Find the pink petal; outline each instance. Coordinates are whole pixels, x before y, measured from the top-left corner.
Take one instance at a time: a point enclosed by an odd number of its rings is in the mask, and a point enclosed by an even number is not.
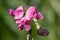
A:
[[[29,23],[30,25],[30,20],[25,19],[24,23],[28,25]]]
[[[23,25],[25,18],[24,16],[23,18],[16,20],[16,24],[21,24],[22,23]]]
[[[35,13],[33,17],[36,19],[41,19],[42,20],[43,19],[43,15],[39,12],[38,12],[36,13]]]
[[[43,19],[43,15],[39,12],[38,13],[39,20],[40,18],[42,20]]]
[[[9,14],[12,16],[16,15],[14,14],[14,10],[13,9],[9,9]]]
[[[16,24],[20,24],[21,22],[19,18],[17,21],[16,19]]]
[[[28,8],[26,12],[26,17],[29,21],[31,19],[34,13],[35,9],[36,8],[32,6]]]
[[[21,30],[25,27],[24,26],[23,24],[19,24],[18,27],[19,30]]]
[[[30,25],[25,25],[26,31],[29,31],[31,29]]]
[[[24,9],[23,5],[19,6],[15,11],[15,19],[20,19],[24,14]]]
[[[33,17],[36,19],[39,19],[38,14],[36,12]]]

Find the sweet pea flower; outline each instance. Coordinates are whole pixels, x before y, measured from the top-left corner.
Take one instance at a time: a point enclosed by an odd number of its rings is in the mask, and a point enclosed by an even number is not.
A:
[[[38,19],[43,19],[43,15],[33,6],[32,6],[28,8],[26,12],[26,17],[29,21],[33,16],[33,18]]]
[[[24,14],[24,6],[22,5],[20,6],[14,11],[13,9],[9,9],[9,14],[15,17],[14,18],[14,19],[18,19],[22,18],[22,17]]]
[[[18,20],[16,20],[16,24],[18,24],[18,29],[22,29],[25,28],[27,32],[28,31],[31,29],[30,26],[30,20],[28,20],[24,17]]]

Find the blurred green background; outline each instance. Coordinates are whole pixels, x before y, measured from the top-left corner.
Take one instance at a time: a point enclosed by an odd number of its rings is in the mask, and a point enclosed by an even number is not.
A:
[[[36,34],[36,28],[35,24],[33,22],[34,25],[32,25],[32,30],[33,28],[32,33],[34,34],[32,34],[34,38],[34,40],[60,40],[60,0],[0,0],[0,40],[26,40],[26,34],[27,34],[25,30],[19,31],[21,30],[18,30],[17,26],[14,19],[12,19],[14,18],[10,16],[8,12],[9,9],[11,8],[15,9],[19,6],[23,4],[25,8],[25,12],[29,6],[36,6],[37,9],[44,15],[44,19],[39,21],[41,22],[40,23],[42,26],[43,27],[49,30],[50,32],[48,36],[40,36]]]

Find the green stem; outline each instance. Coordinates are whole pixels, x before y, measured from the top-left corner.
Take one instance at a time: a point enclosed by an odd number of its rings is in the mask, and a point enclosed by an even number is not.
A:
[[[28,40],[33,40],[31,29],[29,32],[28,30],[27,39]]]
[[[40,25],[41,26],[36,19],[33,19],[36,25],[37,29],[40,29]]]

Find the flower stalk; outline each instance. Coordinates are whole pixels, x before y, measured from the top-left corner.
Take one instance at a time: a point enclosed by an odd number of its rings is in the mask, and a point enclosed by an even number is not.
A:
[[[27,39],[28,40],[33,40],[31,29],[29,32],[28,30]]]

